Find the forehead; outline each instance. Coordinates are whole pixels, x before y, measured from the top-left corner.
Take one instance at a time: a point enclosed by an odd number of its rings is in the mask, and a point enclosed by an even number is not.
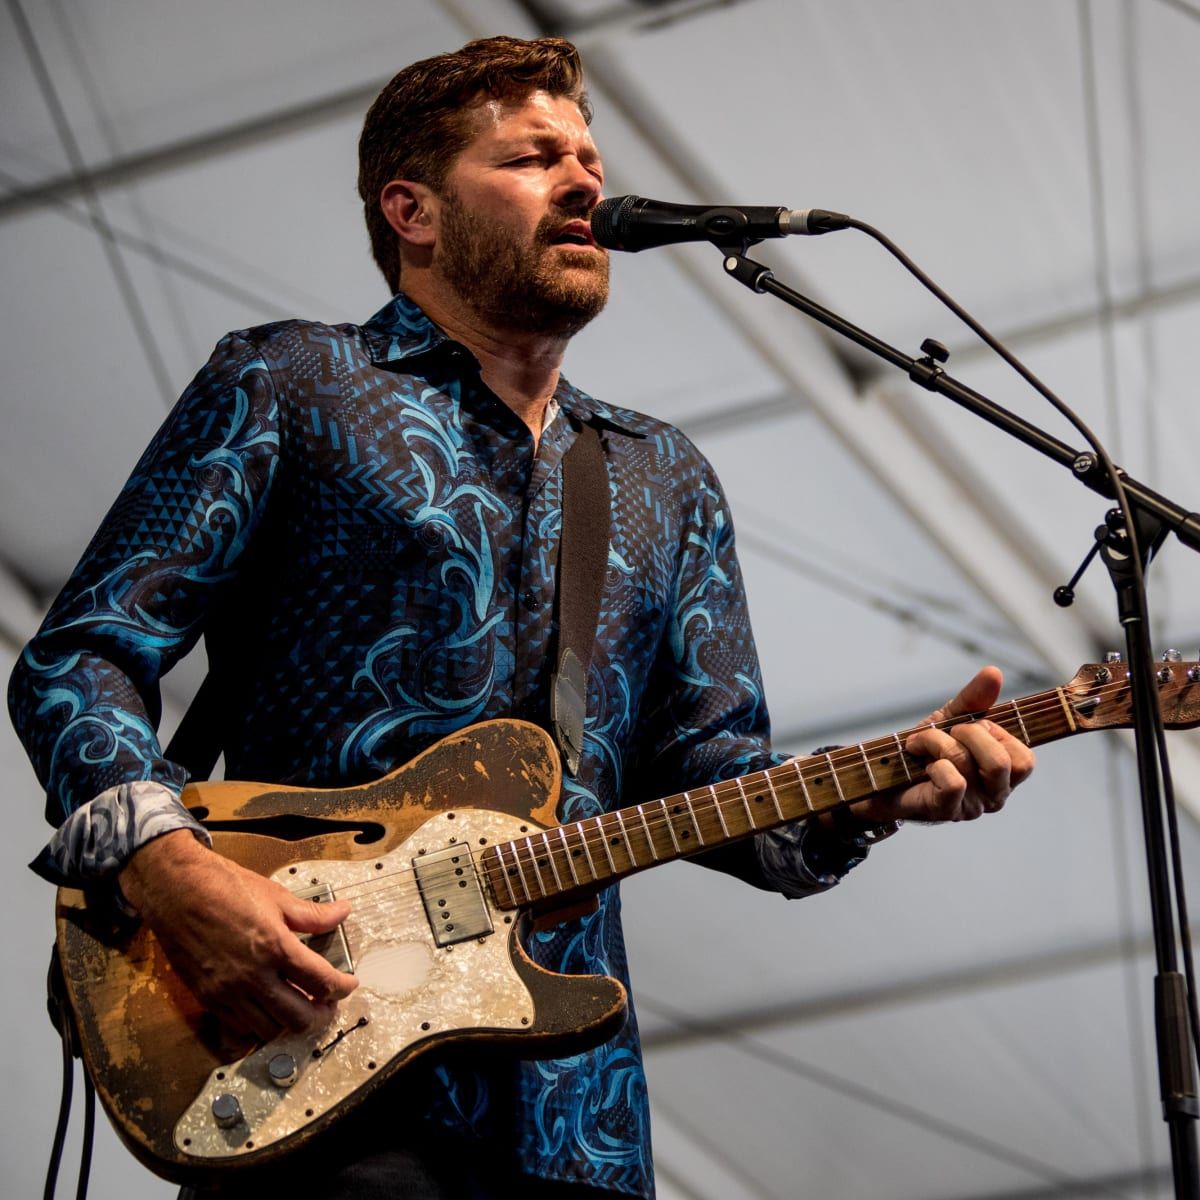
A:
[[[595,145],[578,105],[568,97],[534,90],[528,97],[514,101],[487,99],[472,107],[469,127],[471,140],[462,152],[465,157],[474,154],[484,155],[511,143],[532,139],[562,141],[576,147],[583,146],[595,154]]]

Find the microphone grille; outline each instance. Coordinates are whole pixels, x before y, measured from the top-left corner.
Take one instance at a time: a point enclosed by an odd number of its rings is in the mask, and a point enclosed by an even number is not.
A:
[[[624,249],[621,236],[629,213],[638,201],[638,197],[631,195],[611,198],[599,203],[591,214],[591,223],[593,236],[598,244],[610,249]]]

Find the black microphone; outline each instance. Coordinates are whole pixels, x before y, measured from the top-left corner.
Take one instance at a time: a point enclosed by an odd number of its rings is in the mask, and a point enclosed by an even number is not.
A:
[[[664,245],[693,241],[709,241],[723,247],[741,242],[793,235],[817,235],[847,227],[851,219],[846,215],[819,209],[790,210],[786,208],[673,204],[628,195],[599,202],[591,215],[592,234],[597,244],[606,248],[633,252]]]

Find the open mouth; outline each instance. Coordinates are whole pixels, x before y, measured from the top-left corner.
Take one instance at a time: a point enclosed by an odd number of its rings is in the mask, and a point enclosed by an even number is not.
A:
[[[571,222],[556,233],[551,240],[552,245],[567,245],[591,248],[595,248],[595,242],[591,232],[590,225],[584,221],[577,220]]]

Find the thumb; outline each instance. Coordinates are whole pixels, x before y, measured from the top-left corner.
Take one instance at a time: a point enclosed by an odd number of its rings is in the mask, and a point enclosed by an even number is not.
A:
[[[1002,673],[996,666],[986,666],[979,671],[957,694],[931,717],[935,720],[943,720],[969,713],[983,711],[992,707],[999,696],[1003,681]]]
[[[347,918],[351,910],[349,902],[343,900],[327,902],[320,902],[293,897],[289,897],[281,907],[285,921],[291,930],[302,933],[321,933],[330,931]]]

